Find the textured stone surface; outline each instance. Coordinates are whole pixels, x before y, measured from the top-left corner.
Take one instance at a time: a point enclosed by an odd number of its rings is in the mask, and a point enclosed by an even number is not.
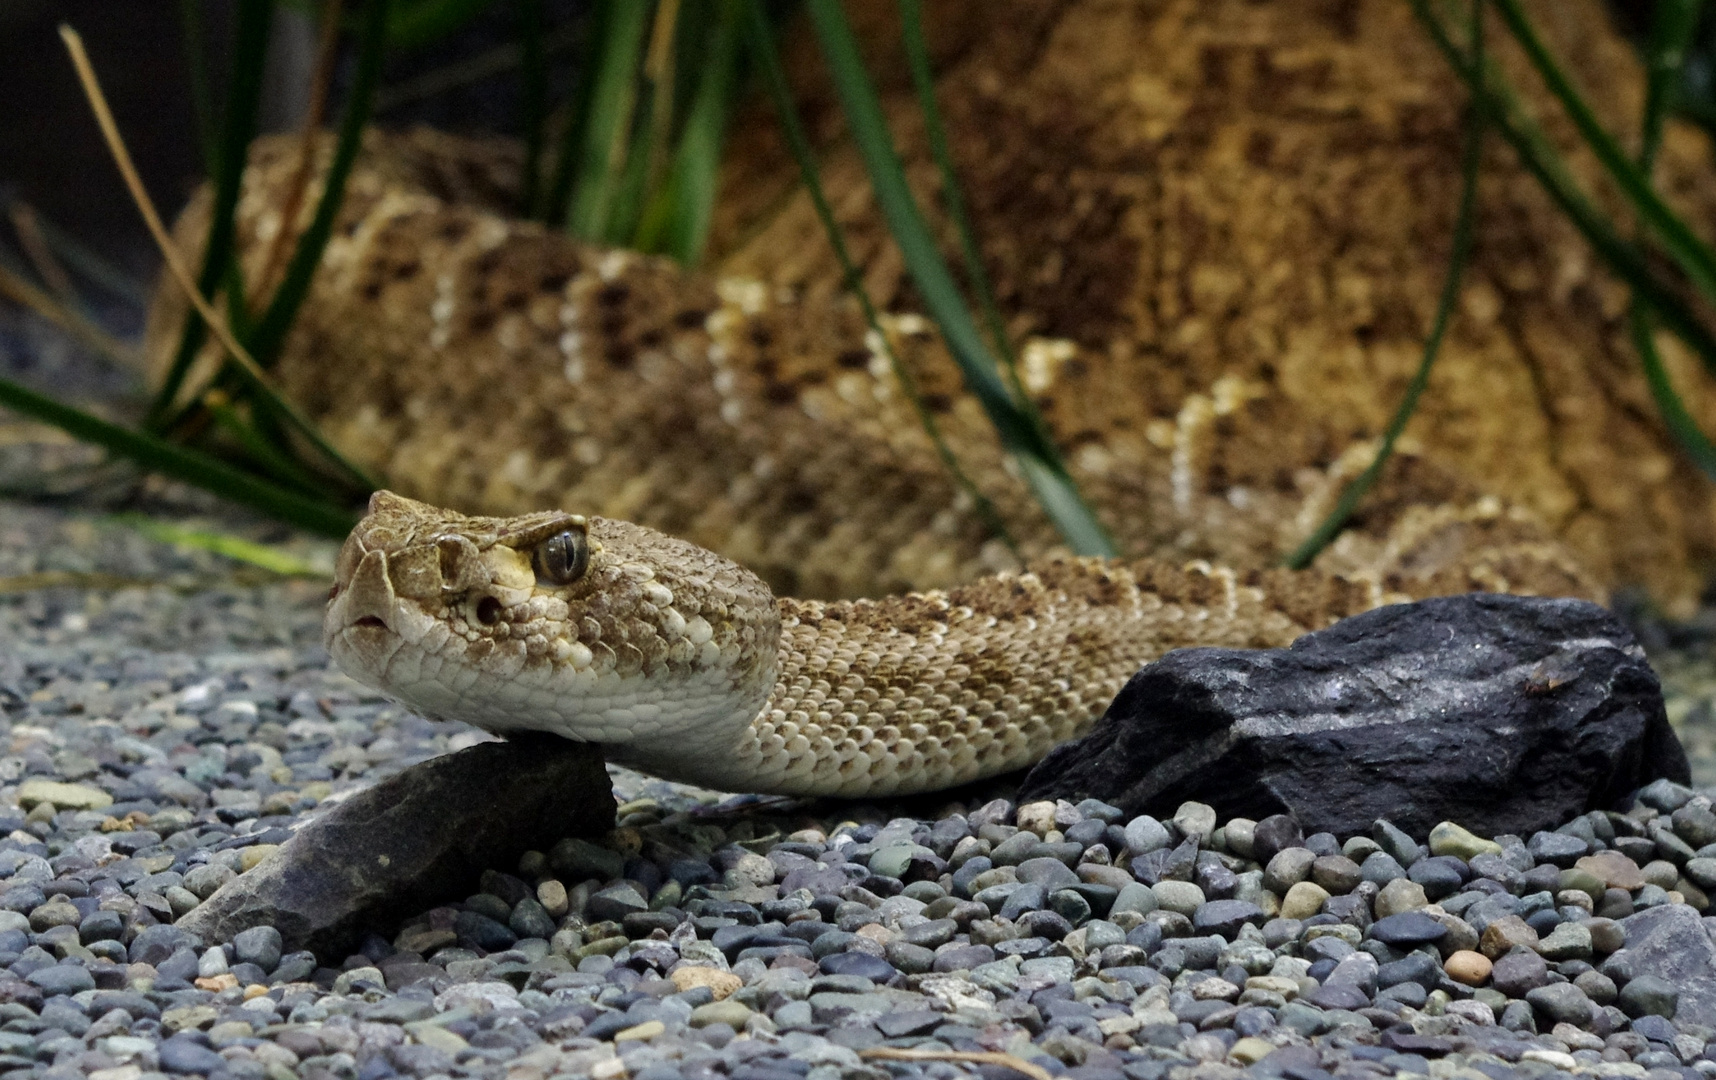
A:
[[[1360,834],[1380,816],[1420,834],[1443,820],[1456,820],[1485,835],[1550,829],[1590,807],[1609,806],[1651,779],[1688,779],[1687,760],[1664,715],[1659,684],[1630,633],[1606,610],[1582,601],[1465,594],[1359,614],[1278,650],[1189,649],[1172,653],[1136,673],[1089,736],[1056,749],[1028,775],[1021,798],[1099,798],[1133,812],[1160,812],[1192,798],[1253,818],[1289,811],[1307,831]]]
[[[1716,949],[1696,912],[1684,905],[1667,904],[1642,911],[1621,921],[1627,943],[1623,953],[1634,977],[1653,976],[1677,988],[1679,995],[1675,1018],[1679,1021],[1716,1026]]]
[[[246,929],[267,924],[279,930],[286,950],[306,949],[339,958],[370,928],[419,910],[444,896],[469,890],[485,867],[508,863],[526,850],[550,847],[556,838],[570,834],[598,835],[612,826],[614,805],[609,779],[598,749],[553,736],[532,735],[504,742],[483,744],[414,765],[344,801],[300,829],[271,859],[227,884],[177,923],[207,940],[225,940]]]

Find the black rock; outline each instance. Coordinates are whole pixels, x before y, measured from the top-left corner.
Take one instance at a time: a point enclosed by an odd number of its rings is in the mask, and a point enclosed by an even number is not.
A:
[[[1672,1020],[1678,1011],[1679,991],[1676,986],[1659,977],[1652,975],[1642,975],[1630,980],[1621,991],[1617,1003],[1623,1012],[1633,1019],[1647,1015],[1653,1015]]]
[[[454,929],[460,942],[472,944],[486,951],[499,951],[508,948],[518,940],[517,935],[506,925],[488,916],[472,911],[460,911],[454,919]]]
[[[1452,856],[1442,856],[1422,859],[1412,865],[1407,872],[1407,878],[1423,887],[1429,900],[1438,901],[1459,891],[1470,875],[1464,871],[1464,861]]]
[[[304,950],[283,956],[274,970],[270,982],[276,985],[309,980],[318,966],[314,953]]]
[[[304,826],[269,859],[223,886],[176,925],[209,941],[222,941],[254,926],[271,925],[280,931],[285,950],[308,949],[326,957],[346,957],[371,927],[391,925],[448,897],[466,892],[486,867],[512,863],[526,850],[549,850],[560,837],[599,835],[613,826],[614,806],[611,785],[599,749],[550,735],[530,734],[476,746],[420,763],[353,795]]]
[[[1213,804],[1223,817],[1289,814],[1306,830],[1351,835],[1366,832],[1379,817],[1420,836],[1441,820],[1456,820],[1482,835],[1548,830],[1593,807],[1612,806],[1652,779],[1689,780],[1687,759],[1665,716],[1659,683],[1629,631],[1611,613],[1587,601],[1472,593],[1386,607],[1355,616],[1276,650],[1188,649],[1170,653],[1134,674],[1090,735],[1056,748],[1027,775],[1019,801],[1097,797],[1133,813],[1169,814],[1186,799]]]
[[[589,915],[596,920],[622,921],[628,914],[648,910],[648,903],[632,885],[623,883],[599,891],[591,896],[588,903]]]
[[[896,1038],[924,1034],[933,1030],[946,1020],[944,1014],[926,1009],[921,1010],[899,1010],[887,1013],[877,1018],[874,1022],[876,1027],[888,1038]]]
[[[510,916],[508,927],[521,938],[532,938],[551,939],[557,926],[540,903],[533,898],[527,898],[518,902]]]
[[[1572,868],[1577,859],[1589,853],[1591,847],[1583,839],[1560,832],[1541,831],[1534,834],[1529,841],[1528,850],[1539,863],[1549,863],[1562,869]]]
[[[1235,938],[1243,925],[1248,923],[1259,926],[1268,918],[1265,912],[1256,905],[1248,901],[1222,899],[1205,902],[1196,909],[1193,916],[1194,928],[1201,934],[1218,934],[1230,940]]]
[[[1427,848],[1416,841],[1385,818],[1380,818],[1372,823],[1370,833],[1371,839],[1404,866],[1410,868],[1427,855]]]
[[[1670,1021],[1663,1017],[1653,1014],[1645,1014],[1633,1019],[1630,1028],[1633,1032],[1655,1042],[1672,1046],[1679,1032]]]
[[[1134,858],[1131,863],[1131,871],[1136,879],[1150,886],[1166,880],[1190,881],[1195,871],[1198,842],[1195,838],[1189,837],[1175,847],[1156,850]]]
[[[46,998],[61,995],[69,996],[85,991],[94,990],[96,986],[93,976],[87,968],[74,961],[41,968],[28,974],[27,981],[40,989]]]
[[[1419,1035],[1407,1030],[1390,1029],[1383,1033],[1380,1041],[1383,1046],[1398,1053],[1412,1053],[1427,1057],[1439,1057],[1454,1051],[1459,1044],[1447,1036]]]
[[[198,955],[191,947],[180,947],[169,956],[155,965],[159,979],[176,980],[187,983],[198,976]]]
[[[180,948],[193,948],[200,947],[202,939],[175,925],[159,924],[144,927],[139,930],[129,946],[128,956],[131,963],[141,963],[158,966]]]
[[[1527,992],[1526,999],[1537,1011],[1556,1024],[1562,1022],[1583,1026],[1590,1020],[1593,1004],[1579,988],[1569,982],[1542,986]]]
[[[1273,814],[1257,822],[1254,828],[1254,857],[1259,864],[1265,866],[1281,851],[1291,847],[1303,846],[1304,834],[1298,822],[1286,814]]]

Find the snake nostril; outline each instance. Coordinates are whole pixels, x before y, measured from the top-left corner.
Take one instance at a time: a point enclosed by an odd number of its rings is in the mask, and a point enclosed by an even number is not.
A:
[[[363,627],[383,629],[387,629],[387,625],[384,620],[377,616],[371,615],[368,615],[358,618],[353,625],[357,627]]]

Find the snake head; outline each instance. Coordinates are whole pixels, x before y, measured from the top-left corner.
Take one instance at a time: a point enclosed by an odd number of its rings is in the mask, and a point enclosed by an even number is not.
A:
[[[713,725],[740,711],[747,724],[772,685],[779,630],[778,611],[766,586],[746,570],[699,547],[629,523],[552,511],[507,518],[471,517],[384,492],[372,496],[368,512],[342,546],[323,626],[328,651],[347,673],[433,718],[464,721],[493,731],[546,730],[584,741],[618,744],[662,737],[705,737]]]

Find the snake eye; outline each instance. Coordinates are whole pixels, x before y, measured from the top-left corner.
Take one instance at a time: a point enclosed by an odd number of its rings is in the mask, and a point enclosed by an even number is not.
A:
[[[589,552],[586,536],[582,531],[568,530],[554,535],[538,545],[533,554],[533,562],[536,573],[541,582],[552,585],[566,585],[580,578],[588,568]]]

